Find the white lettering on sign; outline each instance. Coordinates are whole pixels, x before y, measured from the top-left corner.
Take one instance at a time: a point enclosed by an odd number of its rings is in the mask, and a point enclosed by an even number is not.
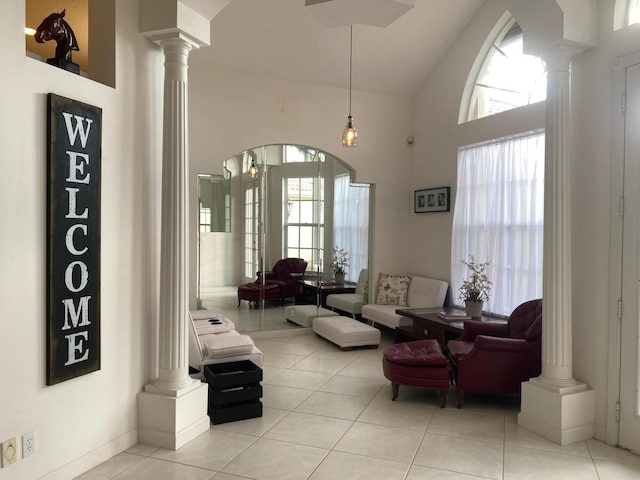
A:
[[[65,216],[65,218],[84,219],[88,218],[88,208],[85,208],[82,214],[77,214],[77,195],[80,189],[76,188],[66,187],[65,190],[69,193],[68,200],[68,212]]]
[[[64,324],[61,328],[62,331],[84,329],[64,336],[67,342],[67,359],[63,365],[67,366],[86,361],[89,357],[89,350],[88,346],[89,332],[85,327],[91,324],[89,316],[89,302],[91,296],[86,296],[67,298],[62,301],[64,312]],[[65,152],[68,158],[68,176],[64,179],[67,183],[84,185],[79,188],[68,186],[64,188],[68,194],[68,207],[65,219],[80,219],[88,221],[89,217],[89,208],[78,204],[78,194],[81,188],[88,188],[92,178],[88,170],[90,161],[89,154],[70,150]],[[74,148],[78,138],[83,149],[86,148],[93,120],[67,112],[63,113],[67,136],[70,144]],[[73,293],[82,292],[87,286],[89,279],[88,267],[84,261],[77,260],[68,264],[65,271],[64,280],[66,288]],[[66,232],[65,241],[66,250],[72,255],[79,256],[86,254],[89,250],[88,246],[79,249],[76,243],[78,234],[86,241],[88,236],[88,225],[84,223],[77,223],[70,226]]]
[[[77,328],[81,326],[86,326],[90,324],[88,313],[89,301],[92,296],[87,296],[79,298],[78,308],[76,309],[73,299],[66,299],[62,301],[65,313],[65,323],[61,330],[68,330],[72,328]]]
[[[78,250],[75,246],[73,236],[76,230],[80,229],[83,233],[86,238],[88,231],[87,225],[81,224],[75,224],[70,227],[67,231],[65,239],[66,249],[73,255],[82,255],[88,251],[88,247],[85,246],[82,250]]]
[[[80,261],[74,261],[68,265],[65,271],[65,284],[68,290],[75,293],[79,292],[85,288],[88,282],[88,276],[89,278],[88,269],[86,264]],[[80,272],[80,282],[78,286],[73,285],[73,272],[76,267],[78,267]]]
[[[71,145],[75,147],[75,144],[77,133],[80,132],[80,135],[82,148],[86,148],[86,144],[89,134],[91,126],[93,120],[66,112],[63,112],[68,138]],[[75,129],[72,125],[71,117],[75,118],[76,122]],[[85,131],[83,120],[87,122],[87,127]]]
[[[89,349],[84,347],[83,342],[86,342],[88,338],[88,331],[83,331],[74,334],[70,334],[65,336],[68,346],[68,351],[67,360],[64,365],[66,366],[84,361],[88,359]],[[82,356],[77,356],[83,352]]]
[[[89,184],[90,180],[90,174],[88,174],[83,178],[78,178],[76,174],[84,175],[84,166],[89,164],[89,157],[87,154],[76,152],[70,151],[66,151],[66,153],[69,157],[69,175],[65,181],[77,183]],[[78,158],[82,159],[84,161],[79,163]]]

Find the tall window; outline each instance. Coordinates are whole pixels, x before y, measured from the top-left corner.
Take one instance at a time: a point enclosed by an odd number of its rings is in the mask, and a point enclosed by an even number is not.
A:
[[[243,233],[244,237],[243,242],[244,252],[243,259],[245,279],[254,279],[257,271],[260,269],[259,263],[260,239],[259,233],[260,215],[260,191],[256,181],[244,185],[244,204]]]
[[[640,23],[640,0],[628,0],[627,8],[626,21],[627,25],[631,25],[633,24]]]
[[[324,178],[310,177],[308,178],[285,178],[285,196],[286,200],[285,225],[285,252],[287,257],[302,258],[308,262],[308,271],[322,271],[322,262],[324,251]]]
[[[540,58],[523,54],[523,32],[513,17],[500,32],[491,45],[478,72],[467,109],[466,121],[477,119],[522,106],[538,102],[546,99],[546,67]]]
[[[346,277],[349,281],[357,281],[361,269],[368,266],[369,218],[369,185],[362,187],[350,184],[350,175],[342,175],[335,178],[334,224],[333,245],[348,252],[350,265]]]
[[[199,218],[200,232],[211,232],[211,208],[202,206],[202,202],[200,202],[200,216]]]
[[[458,153],[457,189],[453,223],[451,279],[453,303],[460,304],[459,289],[467,273],[466,268],[460,261],[473,255],[477,262],[490,261],[489,275],[494,284],[490,298],[484,309],[497,314],[508,315],[521,302],[542,297],[544,186],[544,132],[536,131],[513,137],[461,148]]]

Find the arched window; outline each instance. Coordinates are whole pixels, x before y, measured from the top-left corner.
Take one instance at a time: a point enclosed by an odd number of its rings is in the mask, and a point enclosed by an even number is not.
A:
[[[628,0],[626,16],[626,24],[629,25],[640,23],[640,0]]]
[[[523,31],[515,20],[511,18],[490,45],[475,78],[475,83],[471,77],[469,82],[474,85],[469,100],[465,119],[461,114],[461,121],[469,121],[518,107],[538,102],[546,99],[546,67],[540,58],[523,54]]]

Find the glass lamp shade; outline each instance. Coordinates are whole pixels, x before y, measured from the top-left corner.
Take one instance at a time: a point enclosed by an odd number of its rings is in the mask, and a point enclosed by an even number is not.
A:
[[[248,171],[250,178],[256,178],[257,176],[258,170],[254,162],[252,162],[250,166]]]
[[[347,125],[343,131],[342,140],[343,147],[357,147],[357,139],[358,135],[356,130],[353,125],[352,117],[349,115]]]

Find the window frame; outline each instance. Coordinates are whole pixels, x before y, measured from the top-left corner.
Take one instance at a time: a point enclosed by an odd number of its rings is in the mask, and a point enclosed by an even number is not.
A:
[[[516,57],[508,57],[503,50],[505,40],[509,35],[513,36],[515,31],[519,38],[523,36],[522,31],[513,16],[507,11],[490,32],[478,54],[468,77],[461,103],[459,115],[459,124],[484,118],[520,107],[546,100],[546,88],[542,88],[542,81],[546,86],[546,70],[541,59],[524,54]],[[524,59],[529,57],[536,58],[541,63],[543,70],[540,77],[527,89],[510,89],[502,87],[497,83],[487,83],[484,77],[491,67],[493,59],[496,58],[496,52],[503,55],[512,61],[516,60],[532,62]],[[511,107],[498,109],[494,112],[480,113],[479,106],[482,89],[491,89],[495,91],[510,92],[515,95],[527,97],[527,102],[515,102]],[[536,91],[543,96],[539,97],[532,96]],[[511,68],[511,71],[519,71],[519,69]]]

